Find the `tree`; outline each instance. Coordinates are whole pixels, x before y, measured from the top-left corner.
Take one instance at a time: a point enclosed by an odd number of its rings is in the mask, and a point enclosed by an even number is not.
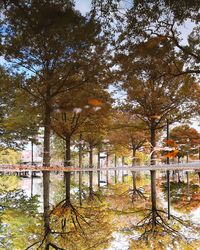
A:
[[[177,154],[178,159],[185,156],[185,155],[188,156],[189,152],[196,148],[197,149],[200,143],[200,135],[197,130],[193,128],[186,124],[178,126],[177,126],[173,128],[170,132],[170,138],[174,140],[178,145],[179,149],[179,151],[178,156]]]
[[[131,158],[132,166],[133,168],[136,164],[137,160],[136,155],[136,151],[137,151],[143,147],[146,141],[148,141],[148,136],[149,138],[147,131],[148,130],[144,123],[134,115],[124,110],[124,112],[117,112],[113,122],[113,131],[111,131],[111,137],[114,138],[110,141],[114,142],[124,148],[129,152],[131,152]],[[137,189],[136,184],[136,172],[132,171],[133,188],[127,192],[130,193],[132,198],[132,203],[138,194],[140,197],[144,197],[142,193]]]
[[[20,152],[14,151],[16,150],[7,149],[5,150],[0,151],[0,164],[15,164],[19,163],[21,159],[21,155]]]
[[[171,77],[177,76],[181,74],[193,74],[198,76],[199,72],[199,42],[199,5],[198,0],[190,2],[186,0],[182,0],[179,3],[172,1],[161,0],[157,1],[148,1],[140,0],[127,2],[122,0],[103,1],[95,0],[92,3],[93,10],[101,20],[102,19],[107,24],[113,23],[111,28],[121,32],[123,30],[127,40],[133,42],[138,45],[141,45],[148,40],[155,44],[155,40],[165,41],[171,48],[171,49],[176,51],[176,57],[171,58],[171,61],[174,66],[174,70],[171,73]],[[177,65],[177,58],[184,62],[184,67]]]
[[[168,46],[164,46],[161,41],[152,44],[151,40],[144,42],[144,46],[139,49],[132,44],[130,38],[128,41],[119,39],[120,44],[119,46],[121,51],[116,54],[116,62],[118,62],[119,66],[118,74],[122,84],[123,89],[127,91],[127,101],[126,108],[128,107],[139,118],[146,123],[149,129],[151,146],[151,156],[152,164],[155,164],[155,154],[154,149],[156,145],[156,131],[164,127],[166,123],[166,119],[169,119],[170,123],[177,121],[187,116],[191,111],[191,105],[190,98],[192,93],[191,88],[195,92],[196,85],[193,79],[188,76],[181,76],[174,78],[171,77],[170,72],[175,66],[168,61],[173,54]],[[158,223],[157,218],[159,218],[156,202],[156,170],[151,170],[151,191],[152,205],[151,218],[148,224],[152,224],[152,231]],[[167,61],[169,65],[168,68],[165,67]],[[144,52],[146,54],[146,58],[144,61]],[[143,61],[140,63],[140,58]],[[165,62],[163,64],[161,60]]]
[[[117,113],[115,118],[114,119],[111,132],[113,132],[113,138],[115,135],[117,143],[131,151],[132,155],[132,166],[134,166],[136,162],[136,151],[142,147],[144,143],[148,140],[148,135],[145,130],[147,130],[143,122],[134,115],[124,110],[122,111]],[[115,132],[115,131],[117,132],[117,137]]]
[[[127,26],[129,39],[134,39],[135,43],[140,44],[146,41],[152,41],[156,39],[164,41],[172,46],[172,49],[176,48],[176,57],[178,57],[184,61],[184,67],[180,67],[176,60],[171,61],[174,66],[175,70],[171,72],[171,76],[177,76],[181,74],[193,74],[197,75],[200,73],[198,65],[200,60],[199,53],[199,18],[198,20],[199,6],[198,1],[189,2],[185,0],[178,3],[173,1],[147,1],[139,0],[137,1],[133,1],[129,9],[126,13]],[[190,27],[191,31],[188,35],[183,26]],[[184,37],[187,42],[183,41]]]
[[[4,22],[4,39],[2,40],[6,60],[15,66],[15,71],[24,73],[24,79],[19,83],[20,87],[26,90],[40,105],[42,109],[42,113],[44,130],[44,145],[43,166],[50,166],[50,141],[51,119],[51,114],[54,108],[53,104],[58,95],[64,92],[69,92],[88,82],[94,82],[99,83],[99,74],[103,74],[103,68],[97,64],[97,53],[101,58],[104,54],[105,44],[102,45],[102,40],[100,36],[101,28],[99,24],[93,21],[92,16],[83,17],[79,12],[75,10],[72,1],[39,1],[34,0],[30,1],[17,1],[7,1],[7,5],[1,16]],[[49,172],[43,172],[44,198],[44,209],[45,235],[48,235],[50,231],[49,218]],[[101,61],[103,66],[104,61],[103,58]]]
[[[85,133],[90,125],[90,131],[94,130],[94,134],[97,133],[96,128],[102,125],[103,116],[107,117],[106,116],[107,109],[109,109],[110,105],[108,102],[110,101],[109,94],[103,89],[101,85],[95,86],[92,91],[88,91],[88,88],[84,87],[78,90],[75,90],[69,94],[68,96],[66,92],[59,101],[59,104],[57,100],[57,105],[60,107],[54,115],[52,121],[52,128],[56,133],[60,137],[65,141],[65,159],[64,166],[71,166],[71,144],[72,138],[78,134],[85,134]],[[68,178],[66,189],[66,200],[70,201],[70,173],[65,173],[65,178]],[[98,119],[98,126],[94,126],[94,121],[96,122]],[[100,98],[94,98],[94,96],[98,97]],[[89,165],[92,166],[92,164]]]
[[[15,77],[8,71],[2,67],[0,67],[0,128],[0,149],[6,148],[21,149],[27,143],[28,139],[36,134],[38,130],[38,125],[40,121],[40,117],[38,115],[38,110],[33,100],[29,98],[29,97],[24,91],[16,89],[16,85],[19,79]]]
[[[1,176],[0,179],[2,184],[0,186],[0,207],[1,211],[0,216],[1,221],[0,224],[0,231],[2,238],[1,237],[0,247],[3,249],[24,249],[31,243],[41,238],[41,233],[42,227],[41,218],[39,215],[38,210],[39,204],[38,200],[38,196],[34,196],[30,198],[25,194],[23,190],[19,189],[20,187],[20,180],[15,176]]]
[[[103,146],[103,141],[106,135],[106,131],[108,126],[109,126],[109,122],[110,116],[111,106],[109,102],[112,100],[108,100],[108,102],[104,104],[101,108],[101,109],[96,112],[95,112],[93,116],[90,116],[90,119],[87,120],[84,127],[82,129],[81,133],[82,133],[85,144],[89,153],[89,168],[93,168],[94,165],[93,160],[94,148],[98,149],[98,168],[100,167],[99,164],[100,159],[99,158],[99,153]],[[95,194],[93,190],[93,171],[89,172],[89,199],[93,201]],[[101,177],[98,177],[98,183],[100,178]]]

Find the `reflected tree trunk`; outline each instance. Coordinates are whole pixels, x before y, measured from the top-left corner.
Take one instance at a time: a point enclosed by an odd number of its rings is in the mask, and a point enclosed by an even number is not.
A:
[[[106,156],[106,167],[108,170],[109,164],[109,155],[107,151]],[[107,169],[106,171],[106,179],[107,187],[109,184],[109,173]]]
[[[71,138],[70,136],[66,136],[65,139],[65,156],[64,167],[69,168],[71,165],[71,151],[70,147],[71,143]],[[71,176],[71,172],[65,172],[64,175],[65,186],[66,198],[65,196],[66,200],[67,201],[65,202],[70,204],[70,188]]]
[[[154,170],[152,170],[150,171],[151,175],[151,193],[152,211],[152,227],[155,227],[156,225],[156,215],[157,211],[156,196],[156,171]],[[154,124],[154,121],[152,121],[151,128],[151,152],[153,152],[152,154],[151,155],[151,165],[155,165],[155,151],[154,153],[153,151],[155,146],[156,146],[156,132]]]
[[[97,167],[99,170],[97,172],[97,178],[98,188],[100,188],[100,148],[98,151],[98,156],[97,154],[98,159],[97,160]]]
[[[114,164],[115,169],[117,166],[117,157],[115,153]],[[117,170],[114,171],[114,177],[115,175],[114,180],[115,178],[115,185],[117,182]]]
[[[44,223],[45,241],[45,245],[46,245],[45,249],[48,250],[49,248],[49,242],[50,226],[49,207],[49,194],[50,176],[50,172],[48,171],[43,171],[43,199],[44,215],[43,213],[44,219]],[[44,149],[43,156],[43,166],[45,167],[49,167],[50,165],[50,134],[51,128],[50,130],[51,116],[51,110],[48,100],[45,107],[44,122],[44,140],[43,151]],[[48,99],[50,94],[49,90],[47,93],[47,101]]]
[[[123,167],[124,169],[124,157],[123,155],[121,161],[122,159],[122,182],[124,182],[124,172]]]
[[[190,194],[189,181],[189,173],[190,172],[186,171],[187,183],[187,199],[190,200]]]
[[[177,170],[178,176],[177,174],[178,178],[177,176],[178,180],[177,180],[179,184],[181,182],[180,177],[180,172],[181,171]]]
[[[80,170],[79,175],[79,203],[81,207],[82,205],[82,173]],[[82,169],[82,147],[83,147],[81,143],[82,139],[82,135],[80,133],[79,146],[79,168]]]
[[[200,185],[200,172],[198,172],[199,180],[199,187]]]
[[[89,171],[89,199],[93,199],[93,172],[91,171]],[[90,146],[89,155],[89,168],[93,168],[93,146]]]
[[[133,186],[133,190],[134,190],[138,189],[136,187],[136,172],[134,171],[132,171],[132,180],[133,184],[132,182]],[[136,155],[136,151],[135,148],[132,148],[132,167],[134,167],[136,162],[135,155]]]
[[[33,167],[34,163],[34,154],[33,156],[34,152],[34,147],[33,138],[31,141],[31,164]],[[33,195],[33,171],[31,171],[31,198]]]

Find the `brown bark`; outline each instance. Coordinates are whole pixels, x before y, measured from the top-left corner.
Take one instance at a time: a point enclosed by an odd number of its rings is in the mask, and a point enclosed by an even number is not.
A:
[[[136,187],[136,172],[134,171],[132,171],[132,180],[133,184],[132,182],[133,186],[133,190],[134,190],[138,189]]]
[[[47,247],[46,249],[48,250],[49,249],[48,246],[49,241],[48,238],[50,231],[50,227],[49,208],[49,190],[50,176],[50,172],[48,171],[43,171],[43,197],[44,215],[43,213],[44,219],[44,225],[45,237],[46,241],[45,243]],[[50,165],[50,129],[51,115],[51,111],[48,101],[45,107],[44,122],[44,142],[43,149],[44,147],[43,157],[43,166],[45,167],[49,167]]]
[[[155,227],[156,225],[157,208],[156,201],[156,171],[154,170],[149,171],[151,172],[151,193],[152,209],[152,226]]]
[[[114,165],[115,169],[117,167],[117,156],[115,154]],[[117,182],[117,171],[116,170],[114,171],[115,179],[115,185]]]
[[[92,198],[93,196],[93,172],[91,171],[89,171],[89,198]],[[90,146],[89,155],[89,167],[92,168],[93,168],[93,148],[94,147]]]
[[[106,179],[107,187],[109,184],[109,173],[107,169],[106,171]],[[106,156],[106,168],[108,168],[109,162],[109,156],[107,151]]]
[[[97,171],[97,176],[98,188],[100,188],[100,171],[101,170]],[[98,152],[98,157],[97,168],[100,169],[100,149]]]
[[[199,187],[200,185],[200,172],[198,172],[199,180]]]
[[[82,205],[82,173],[80,170],[79,175],[79,203],[81,207]],[[82,168],[82,146],[80,143],[79,147],[79,168]],[[80,135],[80,141],[81,143],[82,137],[82,135]]]
[[[65,158],[64,167],[70,167],[71,165],[71,150],[70,148],[71,140],[70,136],[66,136],[65,139]],[[64,175],[65,184],[66,196],[66,202],[69,203],[70,203],[70,184],[71,176],[71,172],[65,172]]]
[[[150,171],[151,175],[151,192],[152,210],[152,227],[155,227],[156,225],[156,215],[157,209],[156,198],[156,171],[154,170],[152,170]],[[152,122],[151,127],[151,150],[153,151],[156,144],[156,132],[153,120]],[[151,155],[151,165],[155,165],[155,153],[154,151]]]
[[[133,190],[136,190],[136,172],[134,171],[132,171],[132,176],[133,186]],[[136,166],[135,165],[136,160],[135,159],[136,151],[133,147],[132,152],[132,167]]]
[[[123,168],[122,171],[122,182],[126,181],[124,179],[124,173]],[[122,168],[124,167],[124,156],[122,156]]]

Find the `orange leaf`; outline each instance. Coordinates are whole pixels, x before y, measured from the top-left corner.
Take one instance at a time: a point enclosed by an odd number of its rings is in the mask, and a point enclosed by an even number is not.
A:
[[[180,151],[177,150],[175,150],[173,151],[166,154],[165,153],[165,157],[171,158],[175,157],[178,153]]]
[[[94,98],[90,98],[92,99],[88,99],[88,104],[92,105],[93,106],[101,106],[102,105],[102,101]]]
[[[166,145],[169,146],[173,147],[177,147],[177,143],[175,141],[171,140],[165,140]]]

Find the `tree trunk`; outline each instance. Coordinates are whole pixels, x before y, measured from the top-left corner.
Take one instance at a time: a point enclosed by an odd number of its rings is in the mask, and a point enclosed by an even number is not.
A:
[[[178,171],[178,181],[177,179],[178,183],[182,182],[180,180],[180,171],[178,169],[177,173]]]
[[[34,158],[33,154],[34,152],[33,139],[31,141],[31,164],[33,167],[34,163]],[[33,195],[33,171],[31,171],[31,198]]]
[[[43,171],[43,195],[44,215],[44,229],[46,238],[46,242],[45,242],[47,249],[46,247],[47,250],[49,249],[48,245],[49,241],[48,236],[50,232],[50,227],[49,208],[49,190],[50,176],[50,172],[48,171]],[[50,165],[50,131],[51,115],[51,111],[48,101],[45,107],[44,122],[44,138],[43,151],[44,149],[43,156],[43,166],[45,167],[49,167]]]
[[[156,172],[155,170],[151,170],[151,193],[152,209],[152,226],[155,227],[156,225],[156,214],[157,210],[156,201]]]
[[[199,187],[200,185],[200,172],[198,172],[199,180]]]
[[[122,156],[122,182],[124,182],[124,169],[123,171],[124,163],[124,156]]]
[[[173,170],[172,173],[173,178],[173,182],[175,182],[176,176],[175,170]]]
[[[150,171],[151,175],[151,192],[152,210],[152,226],[155,227],[156,225],[156,214],[157,210],[156,199],[156,171],[154,170],[152,170]],[[156,133],[154,125],[152,125],[151,128],[151,150],[153,153],[151,155],[151,165],[155,165],[155,152],[153,152],[154,148],[156,144]]]
[[[115,154],[114,165],[115,169],[117,166],[117,156]],[[114,171],[115,179],[115,185],[117,182],[117,170]]]
[[[89,171],[89,198],[92,198],[93,196],[93,172],[91,171]],[[90,146],[89,157],[89,167],[92,168],[93,168],[93,148],[94,147]]]
[[[106,156],[106,167],[108,170],[109,165],[108,167],[109,163],[109,156],[107,151]],[[106,179],[107,187],[109,184],[109,173],[107,169],[106,171]]]
[[[97,171],[97,176],[98,188],[100,188],[100,170]],[[100,169],[100,150],[98,150],[98,155],[97,168]]]
[[[79,175],[79,203],[81,207],[82,205],[82,173],[80,170]],[[82,169],[82,144],[81,146],[82,135],[80,135],[80,139],[79,150],[79,168]]]
[[[65,137],[65,158],[64,167],[70,167],[71,165],[71,150],[70,148],[71,140],[70,136],[66,136],[68,137]],[[64,175],[65,184],[66,194],[66,203],[70,203],[70,184],[71,172],[65,172]]]
[[[132,171],[132,176],[133,186],[133,190],[136,190],[136,172],[134,171]],[[132,149],[132,167],[136,166],[135,165],[136,160],[135,159],[136,151],[133,147]]]
[[[190,200],[190,195],[189,182],[189,173],[190,172],[186,171],[187,183],[187,199]]]

